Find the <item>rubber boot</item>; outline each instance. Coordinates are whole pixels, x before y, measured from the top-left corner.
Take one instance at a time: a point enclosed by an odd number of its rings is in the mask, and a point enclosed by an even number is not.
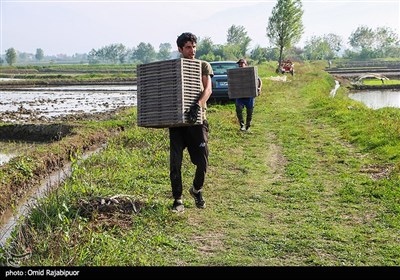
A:
[[[239,107],[241,106],[236,106],[236,113],[240,126],[240,130],[245,130],[245,125],[243,115],[243,108]]]
[[[252,119],[253,109],[252,107],[251,109],[247,109],[246,124],[246,130],[248,130],[250,128]]]

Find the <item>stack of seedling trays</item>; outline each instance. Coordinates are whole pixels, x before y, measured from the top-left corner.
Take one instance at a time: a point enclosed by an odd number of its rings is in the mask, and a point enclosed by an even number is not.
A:
[[[258,74],[257,67],[242,67],[238,68],[228,69],[227,73],[228,75],[228,95],[230,99],[243,98],[251,97],[255,97],[259,94],[257,90],[258,84]]]
[[[137,68],[137,108],[138,126],[144,127],[163,128],[192,125],[188,121],[188,112],[191,106],[197,102],[201,92],[201,61],[181,58],[171,60],[161,61],[138,65]],[[203,114],[199,113],[196,124],[201,124],[203,121]]]

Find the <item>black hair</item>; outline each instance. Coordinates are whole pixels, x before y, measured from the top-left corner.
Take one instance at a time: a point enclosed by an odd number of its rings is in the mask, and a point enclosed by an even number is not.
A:
[[[187,43],[185,42],[191,41],[193,43],[197,43],[197,37],[193,34],[189,32],[184,32],[186,33],[182,33],[177,39],[177,45],[179,48],[183,48],[183,46]]]

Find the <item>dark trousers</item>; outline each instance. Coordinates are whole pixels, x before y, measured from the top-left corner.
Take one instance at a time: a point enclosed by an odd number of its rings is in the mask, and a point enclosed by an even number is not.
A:
[[[246,124],[247,129],[249,127],[250,127],[252,119],[253,112],[254,106],[254,98],[238,98],[235,103],[236,107],[236,113],[240,126],[244,126]],[[246,123],[245,122],[243,116],[243,110],[245,106],[246,108]]]
[[[172,192],[174,199],[180,199],[183,191],[181,169],[184,149],[187,148],[190,156],[191,161],[196,167],[195,176],[193,182],[193,186],[196,190],[200,190],[203,186],[208,164],[208,124],[206,119],[202,125],[198,125],[182,127],[175,127],[169,128],[170,146],[170,176]]]

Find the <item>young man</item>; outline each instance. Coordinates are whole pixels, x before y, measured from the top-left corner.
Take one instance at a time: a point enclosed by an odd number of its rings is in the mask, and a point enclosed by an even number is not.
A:
[[[243,131],[249,131],[251,125],[252,117],[254,106],[254,97],[250,97],[248,98],[237,98],[235,103],[236,107],[236,113],[240,126],[240,130]],[[245,67],[248,65],[246,60],[244,59],[239,59],[238,63],[240,68],[241,67]],[[257,89],[259,95],[261,92],[262,82],[260,78],[258,76],[258,82]],[[243,114],[243,110],[245,106],[246,108],[246,122],[244,121]]]
[[[202,196],[203,186],[208,164],[208,123],[205,117],[206,104],[212,92],[211,79],[213,72],[211,66],[207,61],[201,61],[202,75],[202,90],[196,105],[191,108],[195,108],[195,115],[201,109],[204,113],[204,124],[179,127],[173,127],[169,128],[170,146],[170,177],[173,196],[174,200],[172,208],[173,212],[180,212],[184,211],[184,207],[182,199],[182,193],[183,191],[181,169],[184,149],[187,148],[192,162],[196,167],[195,175],[192,186],[189,190],[190,195],[194,198],[196,207],[201,208],[205,208],[205,202]],[[181,34],[177,39],[178,50],[183,58],[190,59],[195,59],[197,39],[194,34],[187,32]]]

